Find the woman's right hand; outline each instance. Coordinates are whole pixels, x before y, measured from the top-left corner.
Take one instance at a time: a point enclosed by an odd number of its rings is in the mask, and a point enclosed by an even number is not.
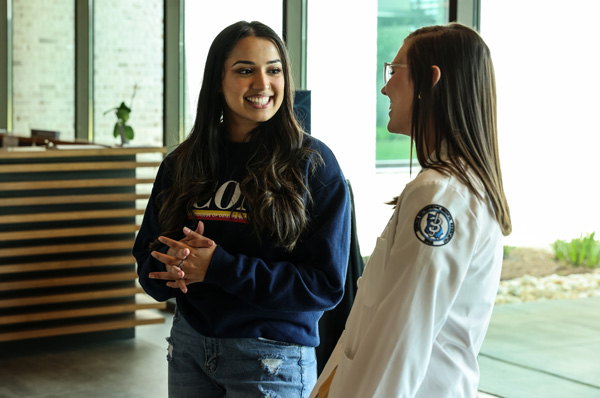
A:
[[[166,284],[171,287],[179,288],[183,293],[187,293],[187,284],[198,281],[202,281],[214,250],[215,243],[210,239],[202,235],[204,231],[204,226],[200,220],[195,232],[186,227],[183,230],[185,237],[179,241],[174,241],[165,237],[160,236],[158,240],[170,247],[165,254],[155,251],[151,253],[153,257],[162,262],[165,266],[166,272],[153,272],[148,276],[153,279],[160,279],[170,281]],[[184,262],[192,252],[194,250],[194,262],[200,259],[200,273],[193,278],[187,278],[182,266]],[[211,249],[209,255],[208,259],[202,259],[197,254],[203,253],[197,249]],[[192,259],[191,257],[187,264],[192,265],[190,262]],[[188,273],[193,270],[189,269]]]

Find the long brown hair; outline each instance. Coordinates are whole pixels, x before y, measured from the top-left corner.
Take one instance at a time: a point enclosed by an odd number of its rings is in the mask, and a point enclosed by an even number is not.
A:
[[[262,235],[268,235],[274,244],[290,252],[297,245],[310,220],[307,205],[312,201],[305,176],[305,169],[313,170],[321,160],[320,155],[306,145],[305,134],[297,122],[293,112],[293,86],[287,50],[279,36],[269,27],[259,22],[240,21],[224,29],[214,40],[209,50],[206,62],[203,81],[199,96],[195,123],[188,138],[169,155],[174,157],[174,182],[172,187],[158,196],[159,216],[159,225],[163,234],[174,238],[181,237],[182,219],[191,217],[194,204],[208,200],[217,188],[219,171],[223,159],[219,158],[220,148],[224,145],[226,124],[225,115],[226,103],[220,91],[225,61],[239,40],[249,36],[265,38],[273,42],[279,51],[285,82],[284,100],[280,108],[271,119],[263,123],[249,134],[250,157],[246,165],[247,176],[240,182],[240,189],[244,198],[249,220],[259,240]]]
[[[512,228],[509,207],[504,193],[498,148],[495,74],[489,49],[479,34],[469,27],[456,23],[443,26],[431,26],[416,30],[406,38],[408,68],[414,86],[411,137],[415,145],[417,157],[421,167],[434,169],[445,174],[452,174],[468,186],[475,195],[482,197],[470,179],[467,170],[471,170],[481,181],[488,195],[504,236],[511,234]],[[433,74],[432,65],[439,66],[442,76],[436,85],[432,85]],[[431,153],[439,154],[445,150],[449,158],[431,157]],[[451,159],[463,160],[458,162]]]

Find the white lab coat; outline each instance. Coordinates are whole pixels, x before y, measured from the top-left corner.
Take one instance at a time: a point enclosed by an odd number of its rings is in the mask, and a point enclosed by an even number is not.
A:
[[[479,379],[477,357],[489,323],[499,282],[502,260],[502,233],[488,200],[480,201],[459,179],[431,170],[424,170],[403,190],[392,218],[380,237],[358,284],[358,292],[343,332],[311,395],[315,397],[319,387],[332,371],[337,367],[328,398],[380,398],[411,397],[438,398],[475,397]]]

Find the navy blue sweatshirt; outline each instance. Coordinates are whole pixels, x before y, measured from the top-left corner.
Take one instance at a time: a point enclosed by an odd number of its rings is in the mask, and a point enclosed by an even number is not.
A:
[[[205,226],[204,235],[218,244],[203,282],[189,285],[187,294],[166,286],[166,281],[149,279],[148,273],[165,270],[165,266],[150,255],[149,245],[161,232],[158,226],[155,199],[158,194],[172,185],[174,163],[172,156],[167,156],[160,166],[133,250],[138,266],[139,282],[148,294],[160,302],[175,296],[181,314],[195,330],[205,336],[227,338],[259,337],[313,347],[319,345],[318,321],[324,311],[333,308],[342,298],[349,253],[350,231],[350,209],[348,189],[342,172],[331,150],[316,138],[306,136],[310,146],[321,155],[323,162],[312,175],[308,172],[309,164],[304,167],[313,202],[309,207],[311,224],[292,253],[276,247],[266,235],[259,239],[248,222],[238,183],[244,176],[249,144],[228,142],[223,149],[222,158],[225,164],[221,171],[217,190],[207,203],[197,203],[194,212],[196,219],[202,220]],[[182,218],[181,225],[195,227]],[[165,253],[168,246],[156,249]]]

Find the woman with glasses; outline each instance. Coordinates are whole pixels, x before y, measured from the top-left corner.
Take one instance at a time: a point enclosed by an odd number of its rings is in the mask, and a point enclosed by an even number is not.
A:
[[[148,294],[160,302],[175,297],[177,303],[168,348],[169,397],[307,397],[316,382],[315,346],[319,343],[317,324],[324,311],[335,306],[342,299],[350,242],[350,207],[346,181],[332,152],[322,143],[303,132],[293,115],[293,94],[288,55],[283,43],[273,30],[261,23],[241,21],[226,28],[216,37],[208,53],[194,126],[188,138],[166,157],[159,169],[133,252],[138,262],[139,281]]]
[[[503,252],[502,237],[512,232],[509,210],[503,190],[497,143],[495,78],[489,49],[476,31],[459,24],[420,28],[406,38],[392,63],[384,65],[385,85],[381,92],[390,99],[388,131],[410,136],[422,169],[393,202],[395,213],[380,237],[358,284],[358,291],[343,334],[323,371],[311,396],[320,398],[475,397],[479,379],[477,357],[489,323],[499,282]]]

